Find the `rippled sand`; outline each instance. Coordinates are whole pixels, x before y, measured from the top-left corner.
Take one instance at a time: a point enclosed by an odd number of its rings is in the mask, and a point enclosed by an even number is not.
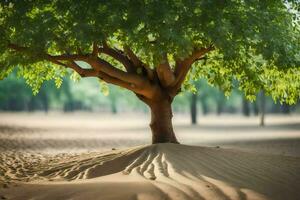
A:
[[[51,114],[47,115],[39,114],[0,114],[0,199],[110,199],[114,200],[121,199],[150,199],[230,199],[234,200],[255,199],[288,199],[295,200],[300,199],[300,118],[296,116],[286,118],[279,116],[274,116],[267,118],[268,126],[261,128],[256,126],[258,118],[245,118],[233,116],[223,116],[219,118],[211,116],[202,120],[198,126],[188,126],[188,119],[181,116],[174,119],[175,128],[180,141],[188,145],[163,144],[155,145],[146,145],[150,139],[150,134],[147,127],[148,121],[147,116],[117,116],[76,113],[72,115]]]
[[[190,146],[175,144],[159,144],[157,145],[143,146],[104,153],[92,153],[73,156],[61,156],[52,161],[47,158],[33,158],[41,161],[36,166],[18,166],[9,168],[11,176],[19,174],[14,180],[19,180],[16,186],[7,183],[6,188],[0,190],[4,197],[8,199],[107,199],[115,200],[126,199],[130,200],[139,199],[175,200],[227,199],[237,200],[250,199],[273,200],[300,199],[300,158],[296,157],[272,155],[263,155],[219,148]],[[20,168],[24,171],[20,173]],[[17,173],[13,172],[19,169]]]

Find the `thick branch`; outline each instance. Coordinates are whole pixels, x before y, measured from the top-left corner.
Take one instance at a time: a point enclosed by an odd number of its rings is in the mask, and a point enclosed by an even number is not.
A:
[[[117,68],[116,68],[106,61],[99,58],[95,58],[97,59],[88,59],[87,61],[95,70],[100,71],[107,74],[112,77],[114,77],[123,81],[130,83],[137,84],[141,84],[146,81],[148,80],[139,75],[126,72],[123,71]]]
[[[93,69],[84,69],[82,68],[73,61],[67,61],[67,63],[64,63],[54,59],[50,56],[48,56],[48,60],[53,63],[59,65],[64,66],[62,67],[70,68],[77,72],[81,77],[97,77],[97,71],[96,71]]]
[[[121,70],[116,68],[109,63],[97,57],[92,56],[88,55],[80,55],[76,54],[72,55],[67,54],[61,55],[50,55],[46,53],[38,53],[43,57],[41,58],[56,64],[63,66],[67,68],[71,68],[83,77],[98,77],[109,83],[111,83],[123,87],[132,91],[140,95],[142,95],[149,99],[153,97],[157,88],[151,85],[151,83],[145,78],[137,74],[133,74],[128,72],[125,72]],[[31,55],[30,49],[26,47],[22,47],[14,44],[9,44],[8,47],[9,48],[19,52],[26,52]],[[79,60],[89,63],[93,69],[84,69],[77,65],[75,61],[81,61]],[[96,50],[92,51],[95,53]]]
[[[103,53],[110,56],[118,61],[123,64],[126,69],[126,71],[131,72],[135,72],[135,69],[132,63],[131,62],[122,52],[115,49],[111,48],[104,42],[103,46],[104,47],[99,49],[100,53]]]
[[[124,46],[124,50],[128,57],[129,57],[135,68],[135,71],[137,71],[139,67],[140,68],[145,71],[146,74],[149,80],[153,80],[154,78],[154,73],[152,69],[151,69],[140,60],[136,55],[128,46]]]
[[[116,85],[125,88],[134,92],[140,95],[142,95],[148,98],[151,98],[154,94],[153,95],[154,92],[152,87],[148,82],[144,82],[141,84],[130,83],[117,78],[109,75],[106,73],[96,68],[97,69],[84,69],[82,68],[73,61],[67,61],[67,64],[59,61],[54,60],[53,58],[49,57],[50,61],[54,63],[59,64],[72,69],[78,73],[81,77],[97,77],[108,83]]]
[[[162,86],[166,88],[173,84],[175,80],[175,76],[172,70],[168,61],[167,56],[165,56],[161,64],[158,65],[156,69],[157,74],[161,84],[162,84]]]
[[[71,61],[66,65],[68,66],[75,71],[82,77],[97,77],[97,71],[96,71],[93,69],[84,69],[82,68],[73,61]]]
[[[99,50],[97,42],[93,42],[93,49],[92,54],[94,57],[98,57]]]
[[[214,48],[213,46],[209,46],[211,47],[198,49],[193,52],[191,56],[188,57],[183,60],[176,60],[176,64],[174,73],[176,78],[173,85],[172,86],[172,92],[171,90],[172,95],[176,95],[180,89],[181,86],[184,81],[187,74],[191,67],[194,62],[200,59],[207,53],[213,50]]]
[[[133,92],[137,95],[144,98],[145,99],[150,99],[154,97],[157,88],[153,87],[149,82],[145,82],[141,85],[138,85],[133,83],[129,83],[114,77],[110,76],[107,74],[100,71],[98,73],[98,77],[104,81],[127,89]]]
[[[139,67],[143,65],[142,61],[138,58],[132,50],[127,46],[125,46],[124,49],[125,52],[133,63],[135,65],[133,66]]]
[[[54,56],[48,55],[51,57],[56,60],[65,60],[70,61],[79,60],[84,61],[91,65],[96,71],[100,71],[110,76],[121,80],[129,83],[138,84],[143,84],[141,83],[147,80],[136,74],[128,73],[130,72],[125,72],[111,65],[111,64],[104,60],[97,57],[93,57],[85,55],[62,55]]]

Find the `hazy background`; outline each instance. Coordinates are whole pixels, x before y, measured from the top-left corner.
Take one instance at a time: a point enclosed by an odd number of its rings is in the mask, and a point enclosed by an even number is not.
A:
[[[28,151],[48,153],[60,153],[108,150],[138,145],[149,144],[151,140],[151,134],[148,126],[150,119],[147,107],[130,92],[114,86],[101,85],[96,79],[83,79],[75,83],[69,79],[65,79],[60,89],[56,89],[54,82],[46,82],[35,97],[23,79],[19,79],[14,73],[4,80],[0,81],[0,151]],[[174,127],[180,142],[187,144],[234,148],[271,153],[300,156],[300,103],[292,106],[276,103],[269,97],[265,97],[262,91],[257,97],[257,101],[251,103],[245,99],[242,93],[235,89],[229,98],[225,97],[219,90],[208,85],[204,79],[195,83],[198,93],[194,94],[185,92],[177,96],[173,104],[174,118]],[[266,126],[260,126],[263,118]]]

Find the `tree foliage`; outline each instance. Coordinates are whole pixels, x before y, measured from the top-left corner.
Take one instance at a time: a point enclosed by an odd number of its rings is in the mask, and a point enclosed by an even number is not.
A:
[[[140,90],[135,84],[139,86],[140,77],[148,77],[152,84],[151,73],[156,73],[163,87],[168,88],[177,84],[175,95],[180,91],[181,83],[185,80],[185,88],[189,89],[194,80],[204,77],[211,84],[219,86],[228,94],[236,80],[249,99],[253,99],[259,90],[263,90],[277,100],[293,103],[300,98],[300,44],[299,1],[267,0],[222,0],[218,1],[196,0],[168,0],[164,1],[154,0],[117,0],[103,1],[91,0],[87,1],[57,0],[3,0],[0,4],[0,79],[4,78],[17,66],[19,75],[24,77],[36,93],[44,80],[55,79],[57,86],[61,85],[62,77],[70,73],[65,68],[71,68],[81,75],[86,76],[97,76],[107,82],[112,83],[131,90],[137,94],[148,97],[148,93]],[[95,75],[93,63],[87,59],[96,55],[102,62]],[[84,66],[77,61],[89,63]],[[133,68],[129,64],[137,66]],[[143,90],[148,87],[142,86]]]

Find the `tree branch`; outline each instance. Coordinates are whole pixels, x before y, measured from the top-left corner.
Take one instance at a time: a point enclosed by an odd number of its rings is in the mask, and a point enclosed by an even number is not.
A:
[[[93,49],[92,54],[94,57],[98,57],[99,50],[97,42],[93,42],[93,47],[92,45]]]
[[[12,49],[16,51],[28,51],[28,47],[19,46],[15,44],[9,43],[8,46],[8,48]]]
[[[88,54],[84,55],[80,54],[68,54],[56,55],[52,55],[46,54],[52,57],[53,59],[57,60],[61,60],[76,61],[87,61],[90,55]]]
[[[62,67],[70,68],[77,72],[81,77],[97,77],[97,71],[96,71],[93,69],[84,69],[82,68],[73,61],[67,61],[67,63],[65,63],[58,61],[54,59],[50,56],[48,56],[48,60],[53,63],[59,65],[64,66]]]
[[[42,53],[43,58],[55,64],[68,68],[70,68],[77,72],[80,76],[85,77],[89,77],[96,76],[97,74],[95,70],[91,69],[84,69],[77,65],[73,60],[74,59],[86,58],[85,56],[79,55],[62,55],[56,56],[50,55],[46,53]],[[9,43],[8,46],[8,48],[12,49],[19,52],[29,52],[30,49],[27,47],[20,46],[15,44]],[[69,62],[65,63],[61,62],[60,60],[66,60]]]
[[[97,77],[102,79],[107,82],[123,87],[132,91],[147,98],[152,98],[157,88],[151,85],[151,83],[145,78],[137,74],[126,72],[116,68],[106,61],[94,56],[90,56],[92,54],[84,55],[75,54],[71,55],[67,54],[59,55],[50,55],[44,52],[40,54],[42,59],[47,60],[58,65],[68,68],[70,68],[77,72],[80,76],[85,77]],[[9,44],[7,47],[16,51],[32,53],[28,47],[24,47],[13,44]],[[84,69],[79,66],[75,61],[84,61],[91,65],[93,69]],[[94,55],[96,51],[94,47]]]
[[[99,49],[100,53],[103,53],[110,56],[118,61],[123,64],[127,72],[135,72],[135,69],[133,65],[129,59],[119,50],[114,49],[109,47],[106,43],[107,42],[103,42],[103,48],[101,48]]]
[[[137,85],[133,83],[126,82],[117,78],[111,76],[107,74],[100,71],[98,73],[98,77],[102,80],[108,83],[112,84],[125,88],[146,99],[152,99],[155,94],[155,89],[157,88],[150,86],[152,85],[148,82],[145,82],[141,85]]]
[[[171,93],[175,96],[179,91],[181,86],[185,79],[188,72],[192,66],[192,65],[195,61],[200,59],[207,53],[215,49],[213,48],[215,47],[211,46],[207,48],[205,48],[195,49],[193,53],[188,57],[183,60],[176,60],[176,64],[174,73],[176,78],[175,79],[172,86]]]
[[[134,53],[128,46],[124,46],[124,50],[125,52],[133,63],[135,65],[133,66],[139,67],[143,65],[142,61],[137,57]]]
[[[86,61],[86,62],[90,64],[95,70],[103,72],[107,74],[112,77],[117,78],[123,81],[134,84],[144,84],[142,83],[148,80],[141,76],[140,75],[127,72],[125,72],[117,68],[116,68],[106,61],[102,59],[98,58],[92,59],[91,58]]]
[[[133,63],[134,67],[135,67],[135,71],[137,71],[139,67],[140,68],[144,71],[149,80],[154,80],[154,71],[142,62],[136,55],[128,46],[124,46],[124,50],[127,55]]]
[[[165,55],[162,62],[157,66],[156,71],[161,84],[162,84],[162,86],[166,88],[173,84],[175,80],[175,76],[172,70],[168,61],[167,55]]]
[[[97,77],[97,71],[96,71],[93,69],[84,69],[82,68],[73,61],[70,61],[68,66],[75,71],[82,77]]]

